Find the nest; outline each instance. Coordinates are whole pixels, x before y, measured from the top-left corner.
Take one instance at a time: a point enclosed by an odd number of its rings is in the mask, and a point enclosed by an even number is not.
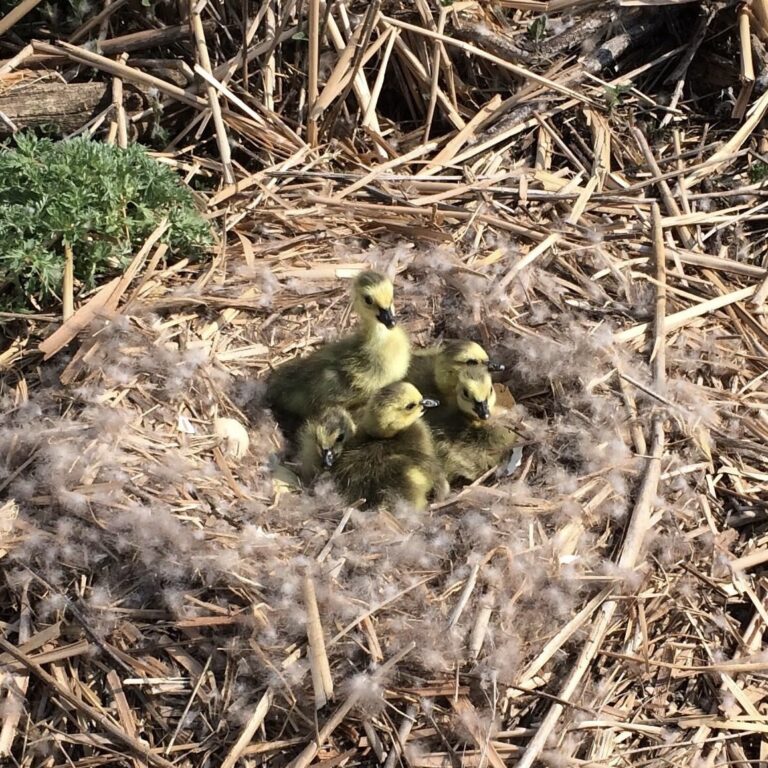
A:
[[[320,4],[211,4],[148,29],[122,2],[74,25],[69,42],[36,42],[10,50],[0,75],[10,90],[27,88],[37,67],[56,66],[70,81],[87,66],[113,85],[113,105],[83,128],[122,143],[153,111],[130,113],[121,102],[122,83],[150,87],[166,138],[160,158],[186,174],[221,238],[208,262],[169,259],[155,232],[126,272],[92,295],[73,295],[74,315],[5,317],[0,436],[3,706],[0,751],[11,764],[57,766],[399,766],[747,764],[767,760],[765,660],[767,529],[765,247],[764,12],[701,4],[619,8],[597,3],[463,2],[433,10],[425,3]],[[348,278],[367,266],[395,273],[397,311],[418,345],[446,337],[473,337],[503,362],[526,438],[520,464],[491,473],[420,514],[406,508],[365,511],[345,505],[328,482],[297,492],[283,466],[283,437],[259,397],[270,368],[348,329]],[[142,45],[198,76],[186,90],[141,66]],[[79,44],[100,27],[109,56]],[[231,435],[223,418],[244,424],[249,439]]]

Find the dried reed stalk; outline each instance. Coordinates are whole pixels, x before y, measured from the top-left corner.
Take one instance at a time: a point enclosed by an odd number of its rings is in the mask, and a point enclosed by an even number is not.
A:
[[[65,242],[64,247],[65,257],[62,287],[62,318],[65,323],[71,318],[74,312],[74,260],[72,248],[69,244]]]
[[[640,488],[617,563],[620,568],[633,569],[637,564],[650,523],[652,511],[658,488],[665,437],[662,416],[655,416],[652,423],[651,451]],[[598,615],[582,648],[574,666],[559,690],[558,697],[562,702],[570,702],[598,653],[618,607],[616,599],[609,599],[601,605]],[[555,703],[550,708],[517,763],[517,768],[530,768],[538,758],[565,708],[564,703]],[[666,285],[662,282],[657,287],[656,313],[654,321],[656,350],[662,349],[666,332]],[[659,211],[656,205],[653,210],[653,225],[656,250],[657,275],[665,275],[664,261],[666,255],[657,247],[664,242],[660,237],[661,228]],[[654,387],[662,392],[666,382],[665,357],[657,355],[654,370]]]
[[[308,744],[296,758],[289,764],[290,768],[307,768],[315,758],[319,749],[342,722],[357,703],[362,693],[358,688],[350,694],[347,698],[318,731],[316,739]],[[416,643],[410,643],[377,669],[372,675],[373,681],[380,679],[386,675],[400,663],[415,647]]]
[[[309,657],[315,700],[315,708],[319,710],[327,704],[334,694],[333,681],[327,655],[324,636],[315,593],[314,583],[311,577],[307,576],[304,580],[304,599],[307,616],[307,637],[309,648]]]
[[[145,761],[148,765],[160,768],[170,768],[173,764],[150,751],[145,743],[130,735],[100,711],[84,701],[14,646],[3,638],[0,638],[0,647],[7,653],[19,662],[36,678],[50,689],[56,692],[57,696],[64,701],[76,712],[80,713],[96,724],[117,743],[128,749],[130,753]]]
[[[223,176],[226,184],[232,184],[235,179],[232,166],[230,146],[228,137],[216,91],[211,84],[207,82],[206,91],[209,105],[213,118],[220,158],[223,170]],[[212,67],[205,39],[205,33],[200,15],[196,8],[196,0],[189,0],[189,18],[195,42],[198,62],[199,66],[208,73],[212,73]]]
[[[42,0],[21,0],[13,9],[4,16],[0,18],[0,35],[4,35],[19,21],[31,11],[39,5]]]

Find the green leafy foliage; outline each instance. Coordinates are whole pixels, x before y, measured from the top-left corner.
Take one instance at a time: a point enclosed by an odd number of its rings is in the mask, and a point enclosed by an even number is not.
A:
[[[606,105],[609,111],[610,111],[622,105],[625,94],[631,92],[631,85],[620,85],[614,86],[604,85],[604,96]]]
[[[134,145],[125,150],[83,138],[57,142],[23,134],[15,137],[15,147],[0,147],[0,279],[0,311],[27,311],[31,304],[44,307],[53,305],[60,290],[64,268],[64,245],[72,246],[75,280],[91,289],[100,279],[126,267],[137,249],[165,215],[171,226],[164,236],[172,251],[191,258],[200,257],[211,240],[211,229],[196,209],[191,191],[182,185],[171,169],[153,160],[141,146]]]
[[[768,176],[768,163],[760,160],[754,162],[749,169],[749,178],[752,183],[756,183],[764,181]]]
[[[547,14],[541,14],[528,26],[527,33],[530,39],[536,43],[542,42],[546,35],[548,20]]]
[[[81,25],[87,18],[95,13],[98,5],[92,0],[46,0],[24,16],[20,23],[19,28],[23,28],[42,23],[58,31],[70,31]],[[10,12],[18,4],[18,0],[0,0],[0,16]]]

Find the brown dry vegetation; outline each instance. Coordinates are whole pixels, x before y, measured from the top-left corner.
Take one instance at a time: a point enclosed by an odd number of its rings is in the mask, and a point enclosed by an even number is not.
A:
[[[740,766],[768,764],[766,658],[768,527],[766,255],[765,7],[707,3],[619,6],[581,0],[335,3],[282,1],[142,4],[118,0],[60,19],[54,35],[31,1],[0,21],[0,102],[46,82],[106,83],[113,98],[81,129],[118,144],[140,134],[197,189],[220,242],[205,264],[171,260],[152,238],[122,278],[94,296],[74,294],[75,317],[6,318],[0,399],[2,753],[9,766],[414,766]],[[474,337],[502,360],[525,438],[520,465],[459,490],[425,514],[348,509],[327,483],[296,493],[280,466],[284,441],[258,398],[268,368],[350,327],[345,278],[369,264],[396,274],[399,313],[418,345],[457,335]],[[235,417],[249,429],[250,450],[236,458],[213,432],[216,417]],[[145,104],[124,108],[130,87],[142,92]]]

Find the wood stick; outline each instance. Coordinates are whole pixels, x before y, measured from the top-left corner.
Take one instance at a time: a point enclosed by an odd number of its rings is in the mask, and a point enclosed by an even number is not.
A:
[[[417,176],[433,175],[450,163],[462,147],[475,136],[478,127],[497,110],[501,104],[501,98],[497,93],[472,117],[424,167],[418,172]]]
[[[217,93],[214,87],[208,82],[205,87],[208,103],[212,114],[225,184],[232,184],[235,180],[231,157],[231,151],[226,129],[223,119]],[[205,38],[205,33],[200,15],[196,10],[197,0],[189,0],[190,10],[190,21],[196,46],[197,62],[201,68],[212,74],[212,68]]]
[[[268,688],[257,704],[251,717],[245,725],[241,734],[221,764],[220,768],[233,768],[251,742],[256,732],[263,722],[272,706],[273,694],[272,689]]]
[[[4,673],[11,678],[6,684],[6,692],[2,705],[4,714],[0,731],[0,757],[11,757],[14,740],[17,734],[17,727],[23,713],[25,698],[29,683],[29,674],[23,671],[17,674],[12,673],[6,669]],[[22,609],[19,621],[18,638],[19,645],[28,644],[31,628],[28,594],[28,587],[25,583],[22,589],[21,601]]]
[[[430,94],[424,128],[423,141],[426,142],[429,140],[437,99],[438,81],[440,72],[441,48],[441,43],[438,41],[433,41],[433,51],[431,63],[432,71],[432,79],[430,89]],[[440,5],[437,31],[440,35],[444,33],[445,23],[447,16],[447,7]]]
[[[376,113],[376,108],[385,80],[390,58],[395,44],[400,34],[400,30],[389,28],[381,37],[381,39],[386,39],[386,47],[378,65],[379,69],[373,88],[371,90],[371,96],[361,122],[361,127],[368,127]]]
[[[762,548],[754,551],[749,554],[730,561],[729,567],[734,570],[748,570],[758,565],[768,562],[768,548]]]
[[[19,21],[30,12],[39,5],[42,0],[23,0],[8,13],[0,19],[0,37],[7,32]]]
[[[365,114],[371,98],[371,95],[364,72],[359,69],[352,81],[354,93],[363,114]],[[336,21],[332,13],[327,14],[327,32],[330,40],[340,55],[346,47],[346,43],[343,37]],[[370,119],[370,130],[377,134],[381,133],[380,125],[374,112]],[[343,12],[343,6],[336,6],[339,10],[339,12]]]
[[[589,619],[603,601],[609,597],[612,587],[607,587],[591,599],[544,647],[541,652],[525,669],[520,675],[516,685],[522,688],[528,688],[533,684],[532,679],[537,675],[556,653]]]
[[[316,756],[320,748],[355,706],[362,695],[362,691],[358,688],[353,691],[343,703],[329,718],[318,732],[315,740],[309,743],[295,759],[289,764],[288,768],[307,768]],[[412,642],[371,674],[372,680],[376,681],[387,674],[416,647],[416,643]]]
[[[506,764],[499,754],[491,741],[489,729],[483,725],[475,707],[467,697],[462,696],[452,700],[451,704],[454,710],[460,717],[464,726],[469,732],[479,751],[487,760],[487,764],[493,768],[506,768]]]
[[[480,567],[478,562],[473,565],[459,599],[448,621],[448,626],[452,627],[457,624],[472,594],[476,585]]]
[[[754,293],[757,286],[753,285],[710,299],[666,317],[664,331],[668,333],[683,327],[692,320],[738,301],[742,301],[751,297]],[[650,327],[651,323],[643,323],[626,330],[616,333],[613,338],[618,342],[625,342],[644,335]]]
[[[123,83],[122,79],[118,77],[114,77],[112,87],[112,102],[115,115],[116,130],[117,136],[117,145],[121,148],[125,149],[128,145],[128,138],[127,119],[125,107],[123,101]],[[120,63],[125,63],[128,55],[124,54],[120,58]]]
[[[597,108],[600,106],[591,99],[569,88],[485,51],[473,45],[466,43],[451,36],[432,31],[391,17],[383,16],[382,19],[387,23],[418,35],[443,42],[494,64],[515,74],[525,80],[529,80],[584,104]]]
[[[151,752],[145,743],[132,736],[97,709],[81,699],[40,666],[32,661],[4,638],[0,637],[0,647],[23,665],[33,675],[76,711],[81,713],[96,724],[117,743],[123,746],[150,765],[159,768],[175,768],[174,764]],[[66,708],[62,706],[62,710],[66,712]]]
[[[657,180],[657,186],[670,216],[677,217],[681,217],[681,212],[673,196],[670,188],[666,181],[661,179],[661,171],[643,133],[637,128],[632,128],[632,133],[647,163],[649,168]],[[679,226],[678,230],[682,242],[685,247],[691,249],[695,248],[695,240],[685,226]]]
[[[91,17],[77,30],[69,37],[69,42],[75,44],[85,36],[91,29],[98,27],[112,15],[125,5],[131,0],[113,0],[113,2],[106,4],[103,10]]]
[[[320,25],[320,0],[308,0],[308,34],[309,40],[307,64],[308,68],[307,91],[307,141],[311,147],[317,146],[318,138],[318,117],[315,110],[319,93],[318,82],[320,35],[319,29]]]
[[[406,710],[405,714],[395,736],[392,741],[392,745],[383,768],[395,768],[396,760],[403,755],[405,745],[416,720],[417,707],[411,703]]]
[[[133,738],[136,738],[136,723],[134,718],[119,676],[115,669],[110,669],[107,675],[107,684],[114,701],[119,721],[127,734]],[[133,757],[132,762],[135,768],[142,768],[142,761],[137,757]]]
[[[68,242],[64,244],[65,259],[62,286],[62,317],[64,324],[71,318],[74,312],[74,260],[72,248]]]
[[[655,382],[659,385],[665,384],[666,358],[665,337],[666,299],[666,254],[661,219],[661,215],[658,204],[654,203],[651,209],[655,265],[656,271],[656,311],[654,323],[654,343],[651,357]],[[666,392],[663,388],[657,392],[664,397]]]
[[[304,580],[304,599],[307,616],[307,636],[309,648],[309,657],[314,693],[316,710],[320,709],[326,705],[329,700],[333,698],[334,688],[325,645],[325,641],[316,598],[314,583],[311,577],[307,576]]]
[[[57,55],[64,55],[73,60],[143,86],[155,88],[168,96],[188,105],[198,108],[203,108],[207,105],[206,101],[174,84],[124,64],[119,63],[81,47],[64,42],[54,45],[35,41],[33,44],[35,51]]]
[[[737,132],[714,153],[708,162],[708,167],[695,170],[682,180],[682,184],[686,189],[728,166],[737,156],[737,152],[749,138],[765,116],[768,111],[768,90],[753,104],[751,113]]]
[[[636,566],[641,554],[646,535],[650,527],[654,501],[657,496],[665,438],[662,416],[658,415],[653,419],[651,453],[647,460],[643,479],[622,546],[617,565],[622,569],[633,570]],[[616,599],[608,599],[601,607],[597,618],[573,668],[557,695],[564,702],[570,702],[599,652],[604,638],[611,624],[618,605]],[[554,703],[543,719],[537,731],[516,764],[516,768],[530,768],[537,759],[551,736],[564,709],[564,703]],[[665,323],[665,282],[657,287],[656,315],[654,324],[657,329],[658,349],[664,346]],[[654,367],[654,387],[662,391],[666,384],[666,371],[658,362]],[[657,262],[664,262],[664,252],[656,251]],[[660,219],[658,209],[654,219],[654,231]]]

